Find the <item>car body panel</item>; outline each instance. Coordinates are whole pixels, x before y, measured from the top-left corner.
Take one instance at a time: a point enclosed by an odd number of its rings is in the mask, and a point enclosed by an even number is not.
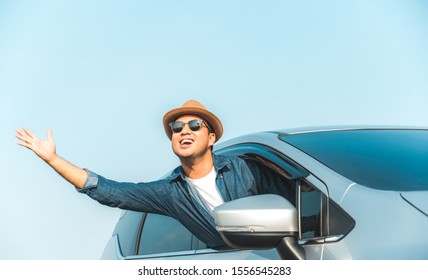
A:
[[[356,184],[346,195],[341,204],[344,210],[348,212],[356,221],[355,227],[342,241],[330,244],[326,244],[324,251],[323,259],[428,259],[428,243],[423,237],[428,230],[428,217],[419,212],[413,207],[404,201],[398,192],[380,191],[361,186]],[[416,225],[419,230],[414,230]]]
[[[101,259],[106,260],[121,260],[125,259],[120,249],[120,244],[117,235],[113,235],[108,241],[101,256]]]
[[[404,200],[413,206],[424,214],[428,216],[428,192],[420,191],[415,191],[413,192],[401,192],[401,195]]]

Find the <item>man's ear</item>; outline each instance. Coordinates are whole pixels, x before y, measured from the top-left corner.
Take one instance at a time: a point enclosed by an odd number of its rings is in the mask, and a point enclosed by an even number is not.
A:
[[[213,146],[216,141],[216,134],[214,133],[210,133],[209,138],[209,145],[212,146]]]

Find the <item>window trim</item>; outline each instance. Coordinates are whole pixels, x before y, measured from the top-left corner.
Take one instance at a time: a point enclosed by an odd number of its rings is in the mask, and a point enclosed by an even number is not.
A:
[[[136,243],[134,251],[134,255],[138,255],[139,247],[140,247],[141,237],[142,233],[146,218],[148,213],[147,212],[143,212],[143,217],[142,217],[139,225],[139,229],[138,231]]]
[[[260,156],[275,164],[289,174],[284,174],[286,178],[292,180],[306,177],[310,175],[309,171],[293,161],[289,158],[280,152],[268,146],[262,144],[256,143],[245,143],[241,144],[236,144],[232,146],[226,147],[215,151],[216,154],[223,154],[241,156],[250,156],[255,155]]]

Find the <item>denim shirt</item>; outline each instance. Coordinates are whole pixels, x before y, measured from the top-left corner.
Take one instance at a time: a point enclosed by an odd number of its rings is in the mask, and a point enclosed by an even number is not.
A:
[[[78,191],[87,195],[102,204],[127,210],[147,212],[171,216],[179,221],[197,237],[209,247],[213,248],[226,246],[216,229],[212,213],[199,203],[189,188],[182,169],[180,165],[166,178],[152,182],[136,183],[117,182],[107,179],[88,170],[88,178],[83,188]],[[269,172],[264,171],[259,166],[248,162],[238,157],[232,156],[213,155],[215,169],[217,173],[216,182],[220,194],[225,202],[244,197],[264,193],[277,193],[289,188],[284,188],[285,181],[280,183],[281,188],[272,188],[276,181]],[[292,194],[287,190],[287,196]]]

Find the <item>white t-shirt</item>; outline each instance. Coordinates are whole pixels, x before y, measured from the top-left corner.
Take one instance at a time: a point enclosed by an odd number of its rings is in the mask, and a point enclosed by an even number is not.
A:
[[[208,207],[212,210],[216,207],[224,203],[220,193],[219,192],[215,182],[216,176],[216,172],[214,167],[209,174],[204,177],[197,179],[191,179],[186,176],[186,180],[190,186],[192,188],[196,189],[200,195],[205,201]]]

